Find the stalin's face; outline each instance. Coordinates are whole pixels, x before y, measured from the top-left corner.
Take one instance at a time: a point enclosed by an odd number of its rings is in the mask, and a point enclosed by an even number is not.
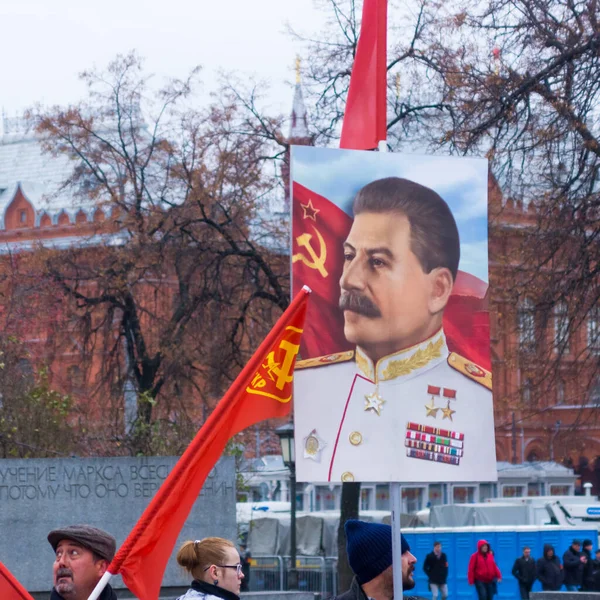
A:
[[[447,268],[436,268],[426,274],[410,246],[410,224],[405,214],[388,212],[384,213],[361,213],[355,217],[352,228],[344,245],[344,268],[340,283],[341,288],[340,307],[344,312],[345,325],[344,332],[347,339],[362,348],[374,361],[419,343],[434,334],[441,326],[443,312],[452,288],[452,276]]]

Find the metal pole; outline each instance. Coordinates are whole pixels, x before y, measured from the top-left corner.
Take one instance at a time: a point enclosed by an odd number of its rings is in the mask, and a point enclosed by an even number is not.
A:
[[[403,600],[402,565],[401,538],[401,514],[402,510],[401,499],[401,484],[393,481],[390,485],[390,493],[392,517],[392,535],[393,569],[394,600]]]
[[[516,429],[516,425],[515,414],[513,410],[512,415],[512,426],[511,430],[512,446],[512,464],[517,464],[517,450]]]
[[[288,575],[288,589],[293,590],[298,589],[298,575],[296,567],[296,485],[295,462],[291,462],[289,467],[290,473],[290,500],[291,504],[290,511],[290,559],[291,563]]]

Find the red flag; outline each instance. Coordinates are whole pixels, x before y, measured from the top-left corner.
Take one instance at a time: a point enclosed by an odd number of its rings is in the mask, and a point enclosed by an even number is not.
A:
[[[33,600],[32,597],[12,574],[2,562],[0,562],[0,597],[3,600]]]
[[[372,149],[377,147],[379,141],[386,139],[386,122],[387,103],[386,99],[387,81],[386,47],[387,43],[387,0],[364,0],[360,35],[352,71],[341,136],[340,147],[350,149]]]
[[[158,598],[164,571],[178,536],[206,478],[232,436],[253,424],[266,419],[283,417],[290,413],[293,373],[305,318],[309,292],[306,287],[295,298],[231,386],[168,476],[117,553],[108,569],[110,575],[120,573],[127,587],[141,600],[154,600]]]
[[[338,307],[340,293],[339,282],[343,267],[343,255],[342,244],[346,239],[352,224],[352,218],[333,203],[298,183],[293,182],[293,228],[292,261],[294,293],[306,283],[312,289],[314,300],[308,308],[305,332],[302,339],[301,352],[302,359],[353,348],[346,340],[343,333],[344,322],[342,313]]]

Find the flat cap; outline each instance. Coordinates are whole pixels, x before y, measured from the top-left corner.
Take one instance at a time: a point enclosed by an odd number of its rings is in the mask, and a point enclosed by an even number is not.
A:
[[[60,529],[52,530],[48,535],[48,540],[55,552],[58,545],[61,540],[71,540],[90,550],[102,558],[111,562],[116,552],[116,541],[114,537],[108,533],[100,529],[87,525],[72,525]]]

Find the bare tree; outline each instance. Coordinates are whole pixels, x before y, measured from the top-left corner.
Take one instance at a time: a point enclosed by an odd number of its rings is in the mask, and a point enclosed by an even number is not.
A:
[[[30,275],[61,290],[64,310],[79,330],[85,354],[97,355],[100,366],[96,381],[97,396],[106,400],[107,391],[121,399],[124,388],[132,387],[137,399],[137,410],[130,436],[125,441],[132,452],[152,453],[165,435],[180,445],[187,440],[169,427],[191,411],[205,414],[289,299],[288,265],[280,250],[285,246],[285,224],[273,204],[277,181],[265,162],[273,155],[272,141],[256,133],[265,125],[243,107],[239,97],[226,88],[204,111],[190,108],[198,71],[183,81],[172,81],[154,92],[136,55],[120,56],[103,72],[92,71],[82,74],[90,92],[86,101],[66,108],[36,109],[30,112],[47,153],[64,154],[73,160],[73,172],[59,193],[69,193],[80,203],[100,212],[97,229],[89,240],[66,249],[40,248],[29,263]],[[277,122],[269,119],[269,127],[276,129]],[[120,403],[121,424],[125,416]]]

